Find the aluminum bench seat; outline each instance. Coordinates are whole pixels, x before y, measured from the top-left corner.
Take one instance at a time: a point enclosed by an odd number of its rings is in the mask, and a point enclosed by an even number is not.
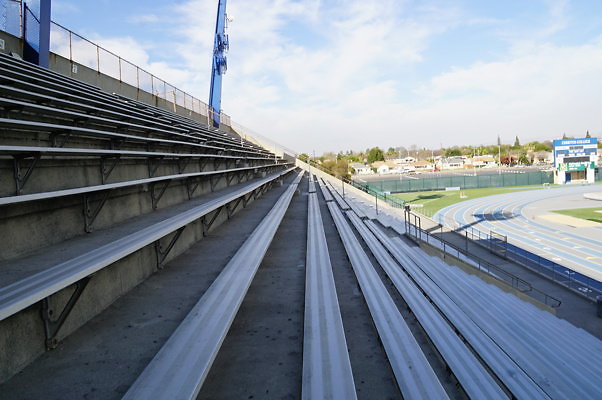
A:
[[[424,266],[433,266],[427,270],[432,279],[443,288],[452,300],[464,304],[466,314],[510,356],[536,382],[553,398],[577,396],[579,398],[597,398],[602,396],[602,388],[596,382],[602,372],[602,368],[597,361],[602,354],[602,342],[588,346],[589,357],[583,354],[579,355],[569,342],[582,342],[578,339],[583,336],[584,344],[589,334],[566,325],[549,326],[543,330],[544,325],[534,322],[541,320],[542,311],[537,314],[524,315],[524,310],[530,308],[526,305],[518,305],[514,302],[507,303],[507,297],[496,288],[483,282],[477,282],[471,279],[466,279],[453,268],[436,268],[442,263],[440,259],[420,254],[414,249],[410,249],[412,256],[421,257]],[[490,302],[495,303],[497,307],[482,307]]]
[[[149,117],[163,116],[166,121],[179,121],[184,124],[195,133],[205,137],[210,137],[220,142],[229,143],[233,146],[237,146],[239,142],[223,132],[214,132],[201,125],[186,118],[152,106],[114,94],[105,93],[93,86],[36,66],[28,64],[20,60],[15,60],[10,57],[4,56],[0,58],[0,65],[5,65],[4,75],[0,75],[0,81],[7,80],[17,84],[30,85],[37,81],[41,85],[34,85],[40,90],[55,90],[58,96],[62,97],[75,95],[86,101],[97,101],[104,109],[112,105],[119,110],[126,111],[130,114],[145,115]],[[250,146],[259,152],[264,152],[268,154],[267,150],[257,147],[252,144]],[[86,95],[83,99],[80,94]]]
[[[445,399],[449,398],[442,385],[425,356],[379,276],[342,213],[334,202],[328,202],[327,204],[345,248],[376,327],[399,387],[404,398],[417,399]]]
[[[357,399],[355,387],[339,305],[319,204],[318,194],[309,192],[306,268],[305,303],[303,349],[302,399]]]
[[[435,305],[430,302],[403,271],[376,237],[352,211],[348,211],[347,215],[352,223],[372,252],[387,275],[391,280],[399,293],[404,299],[449,367],[470,399],[508,399],[509,397],[500,387],[473,353],[439,312]]]
[[[148,245],[166,236],[183,228],[190,223],[225,205],[246,195],[292,171],[289,169],[253,182],[238,189],[189,209],[178,214],[140,229],[73,258],[47,267],[43,270],[4,286],[0,288],[0,321],[49,296],[79,281]]]
[[[255,229],[204,294],[130,388],[123,399],[145,399],[154,398],[177,399],[195,399],[198,394],[249,288],[256,273],[286,212],[303,173],[300,173],[284,192],[271,210]]]
[[[256,157],[200,153],[178,153],[170,152],[148,151],[111,150],[88,148],[52,147],[30,146],[6,146],[0,145],[0,154],[9,155],[39,153],[50,156],[116,156],[136,158],[161,157],[164,158],[198,158],[244,160],[256,160],[273,161],[273,157]]]
[[[14,77],[19,77],[27,81],[36,80],[43,82],[44,86],[51,86],[57,88],[61,88],[63,92],[78,93],[86,92],[88,96],[97,99],[105,98],[105,102],[117,103],[121,108],[128,108],[130,112],[138,112],[148,110],[154,115],[160,114],[165,116],[169,119],[176,119],[181,118],[181,121],[186,121],[184,118],[161,109],[117,95],[103,92],[99,88],[63,75],[24,62],[20,60],[15,60],[5,56],[0,58],[0,66],[5,66],[5,75],[11,75]],[[225,135],[217,135],[213,132],[207,129],[202,129],[204,134],[210,136],[219,141],[223,140],[227,141],[232,140]],[[144,107],[131,107],[132,104],[144,105]],[[124,101],[117,100],[124,99]]]
[[[252,171],[258,169],[272,167],[281,167],[283,164],[272,164],[259,167],[248,167],[220,170],[169,175],[135,180],[90,186],[46,192],[0,197],[0,206],[51,199],[68,196],[93,193],[95,192],[115,190],[124,188],[170,181],[175,180],[182,180],[192,178],[207,176],[215,176],[245,171]]]
[[[421,268],[420,259],[415,259],[407,253],[407,245],[398,239],[391,239],[385,234],[371,221],[365,221],[366,225],[404,269],[421,290],[432,300],[455,328],[467,341],[475,351],[515,398],[544,399],[550,398],[534,380],[529,376],[487,335],[481,329],[474,321],[467,316],[463,305],[450,300],[446,293],[427,276]]]
[[[190,129],[181,128],[161,122],[155,119],[145,118],[94,106],[34,92],[10,86],[0,85],[0,88],[7,94],[12,93],[13,97],[30,100],[28,102],[6,98],[1,100],[6,104],[13,104],[17,107],[28,107],[34,109],[46,110],[61,115],[70,115],[77,118],[87,119],[104,120],[108,123],[115,123],[116,125],[138,127],[143,128],[147,131],[154,131],[157,133],[162,133],[167,136],[179,136],[183,138],[189,138],[196,142],[202,141],[207,142],[214,137],[209,137],[198,134],[189,134]],[[266,154],[265,151],[258,151],[253,146],[245,147],[237,144],[234,148],[241,149],[249,154]],[[32,103],[31,102],[52,104],[56,107],[47,107]],[[131,120],[139,122],[136,124],[126,122]],[[36,85],[30,85],[33,91]],[[55,94],[59,95],[60,91]]]
[[[47,123],[5,118],[0,118],[0,128],[38,132],[57,133],[73,133],[83,137],[106,139],[122,140],[132,143],[146,143],[176,146],[185,146],[222,152],[228,150],[223,147],[212,146],[198,143],[194,143],[176,140],[147,137],[125,134],[102,130],[85,128],[68,125]]]

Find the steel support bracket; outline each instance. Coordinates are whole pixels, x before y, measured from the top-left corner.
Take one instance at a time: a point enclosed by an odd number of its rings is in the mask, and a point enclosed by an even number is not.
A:
[[[200,184],[200,180],[195,181],[193,184],[192,179],[188,178],[185,182],[187,190],[188,198],[190,201],[192,198],[194,193]]]
[[[163,264],[167,256],[172,249],[186,227],[186,225],[177,230],[172,237],[165,249],[164,250],[160,239],[155,242],[155,248],[157,264],[158,269],[163,269]]]
[[[42,300],[42,305],[41,316],[44,324],[46,349],[49,350],[56,348],[58,345],[58,341],[57,336],[66,319],[71,312],[91,278],[91,276],[88,276],[75,283],[75,289],[71,296],[63,308],[63,309],[57,319],[52,319],[55,314],[54,309],[50,306],[48,297]]]
[[[201,219],[203,237],[207,235],[208,231],[211,227],[223,209],[225,207],[221,206],[223,207],[218,208],[215,212],[207,224],[206,217],[207,216],[203,216]]]
[[[158,157],[149,157],[148,160],[148,167],[149,177],[152,178],[154,177],[157,170],[161,163],[160,161],[163,159],[163,155]]]
[[[61,130],[59,131],[55,131],[50,134],[50,139],[52,147],[57,147],[62,148],[66,143],[70,137],[72,133],[71,131]],[[61,141],[59,141],[59,137],[64,134],[64,139]]]
[[[228,185],[229,187],[232,183],[237,174],[233,173],[231,173],[226,176],[227,187]]]
[[[106,190],[102,193],[102,197],[95,203],[97,204],[92,204],[92,196],[88,194],[83,194],[83,203],[84,225],[85,232],[90,233],[93,229],[93,224],[96,218],[105,204],[109,196],[109,192],[110,191]]]
[[[158,182],[160,183],[151,183],[150,186],[150,192],[152,204],[152,209],[157,209],[158,205],[158,203],[162,197],[165,192],[171,181],[172,180],[167,180],[157,191],[156,187],[162,183]]]
[[[210,183],[211,190],[212,192],[216,189],[215,188],[219,182],[221,178],[219,175],[216,179],[212,174],[209,179]]]
[[[245,196],[241,197],[240,197],[233,202],[228,203],[226,206],[227,215],[228,219],[230,219],[236,209],[243,199],[244,197]]]
[[[38,162],[41,156],[41,153],[37,152],[32,154],[22,155],[13,155],[14,176],[16,188],[16,195],[22,195],[23,188],[33,171],[37,162]],[[29,165],[25,167],[21,166],[21,162],[28,159],[30,159]]]
[[[110,175],[121,159],[119,155],[117,156],[105,157],[101,157],[101,179],[102,185],[106,183]]]
[[[199,172],[203,172],[205,167],[206,166],[208,162],[207,159],[201,158],[199,160]]]
[[[191,158],[185,157],[182,158],[178,159],[177,165],[179,174],[182,174],[188,165]]]
[[[120,139],[119,139],[114,138],[110,139],[110,149],[113,150],[117,150],[121,149],[122,143],[123,145],[124,140]]]

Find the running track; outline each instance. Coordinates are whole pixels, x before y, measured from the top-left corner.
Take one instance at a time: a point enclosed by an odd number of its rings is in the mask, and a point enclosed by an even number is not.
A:
[[[583,199],[583,194],[602,191],[602,185],[588,186],[568,186],[550,189],[530,190],[490,196],[462,202],[446,207],[435,214],[434,219],[443,225],[455,228],[460,227],[473,228],[485,234],[492,230],[507,237],[509,243],[594,279],[602,283],[602,226],[590,228],[578,228],[552,223],[536,217],[546,213],[550,209],[566,209],[582,207],[602,207],[602,202]]]

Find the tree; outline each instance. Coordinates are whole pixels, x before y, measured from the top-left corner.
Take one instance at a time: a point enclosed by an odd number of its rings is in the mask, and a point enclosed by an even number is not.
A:
[[[591,138],[589,131],[588,129],[586,133],[586,138]]]
[[[379,148],[378,147],[374,147],[374,148],[368,150],[367,155],[367,162],[370,164],[376,161],[384,161],[384,155],[383,151]]]
[[[308,162],[309,156],[309,155],[305,153],[300,153],[302,154],[299,154],[297,158],[302,161],[304,162]]]
[[[327,160],[322,164],[323,168],[330,172],[333,175],[338,178],[349,178],[348,168],[349,169],[348,163],[344,160],[335,161],[333,160]]]
[[[497,141],[497,145],[500,146],[501,146],[501,139],[499,135],[498,134]]]
[[[519,148],[521,146],[520,143],[518,136],[517,137],[516,135],[515,140],[513,147],[515,148]]]
[[[455,148],[453,149],[446,149],[445,154],[446,157],[452,157],[461,156],[462,154],[460,149]]]

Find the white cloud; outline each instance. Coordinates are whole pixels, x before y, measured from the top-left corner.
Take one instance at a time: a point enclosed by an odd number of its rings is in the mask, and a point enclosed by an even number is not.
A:
[[[134,15],[128,18],[127,21],[131,23],[138,24],[152,23],[156,23],[160,21],[160,17],[154,14],[142,14],[140,15]]]
[[[533,26],[516,28],[514,21],[487,15],[475,15],[456,7],[445,7],[423,4],[419,7],[408,1],[385,0],[377,3],[358,0],[327,2],[316,0],[255,0],[229,3],[228,13],[236,19],[229,26],[230,43],[229,69],[224,81],[222,108],[237,122],[299,151],[333,151],[380,146],[412,145],[428,146],[495,143],[498,133],[506,142],[518,135],[522,141],[550,138],[564,133],[578,135],[588,129],[594,134],[602,134],[599,123],[595,120],[597,99],[602,89],[599,72],[602,68],[602,38],[578,45],[555,45],[552,39],[571,25],[569,2],[562,0],[547,0],[548,9]],[[173,29],[161,44],[130,38],[97,38],[102,45],[206,102],[209,88],[216,5],[214,0],[191,0],[180,3],[160,19]],[[432,42],[459,27],[466,29],[487,29],[505,39],[505,47],[480,55],[481,62],[437,67],[437,73],[425,79],[420,70],[430,67],[429,50]],[[170,47],[160,48],[167,42],[175,43]]]

